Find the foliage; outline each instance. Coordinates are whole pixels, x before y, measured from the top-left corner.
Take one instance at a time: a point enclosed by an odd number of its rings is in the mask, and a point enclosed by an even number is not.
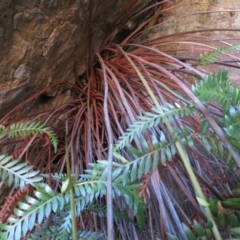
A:
[[[197,62],[197,64],[202,65],[206,65],[211,64],[218,60],[222,55],[227,53],[230,52],[235,51],[240,49],[240,45],[234,45],[232,46],[231,46],[223,48],[218,48],[212,51],[202,54],[201,55]]]
[[[13,138],[29,136],[37,134],[45,134],[49,137],[52,144],[55,152],[57,149],[58,141],[56,135],[49,127],[44,124],[40,122],[33,122],[27,121],[25,122],[20,122],[13,124],[6,128],[5,126],[1,125],[0,126],[0,137],[2,138],[6,136],[9,138]]]
[[[68,192],[64,193],[56,193],[47,185],[43,183],[39,185],[35,184],[34,197],[26,196],[22,202],[18,202],[18,206],[14,211],[14,217],[9,217],[7,225],[1,224],[0,227],[2,231],[1,234],[2,239],[10,238],[13,239],[20,239],[21,235],[26,235],[27,232],[33,230],[35,222],[38,224],[42,224],[44,219],[48,218],[52,213],[63,212],[61,218],[59,227],[55,230],[58,234],[55,239],[59,239],[59,234],[61,235],[60,239],[70,239],[71,233],[71,220],[69,206],[70,197]],[[107,179],[105,165],[100,164],[96,164],[97,168],[94,167],[92,171],[86,171],[86,173],[81,175],[80,179],[73,185],[75,196],[76,215],[79,216],[84,209],[90,204],[93,204],[99,197],[102,198],[106,193],[106,183]],[[122,180],[117,180],[113,185],[114,198],[120,196],[125,200],[128,205],[136,214],[143,211],[143,204],[141,209],[139,209],[141,199],[137,195],[138,184],[131,184],[130,179],[124,179],[128,185],[123,186]],[[46,230],[47,237],[51,229]],[[89,238],[91,234],[86,234]]]
[[[32,166],[26,166],[29,164],[25,162],[20,163],[22,162],[18,159],[13,161],[11,156],[7,156],[1,155],[0,158],[0,169],[1,181],[5,181],[7,178],[8,182],[8,186],[10,187],[14,182],[14,187],[16,188],[20,187],[21,190],[23,190],[25,185],[28,184],[34,185],[34,184],[43,180],[43,179],[39,174],[40,171],[32,171]]]
[[[156,127],[160,122],[169,121],[178,118],[182,118],[190,114],[195,114],[193,103],[188,106],[181,107],[168,104],[161,107],[161,111],[154,108],[152,112],[147,112],[131,125],[115,145],[115,150],[114,154],[117,161],[113,161],[113,195],[114,199],[121,198],[126,202],[128,208],[132,209],[139,223],[143,226],[144,219],[142,199],[136,195],[139,190],[140,185],[134,182],[158,167],[160,158],[163,164],[167,160],[172,160],[176,152],[174,145],[175,140],[170,145],[166,139],[163,132],[159,133],[159,137],[152,135],[153,148],[148,148],[142,133]],[[71,239],[71,221],[69,205],[70,197],[69,193],[66,187],[58,193],[54,191],[46,184],[42,182],[44,175],[39,175],[39,171],[30,171],[33,167],[27,167],[27,163],[19,163],[19,160],[11,161],[11,157],[1,156],[0,163],[2,170],[1,178],[4,181],[7,177],[9,186],[14,182],[16,187],[24,188],[26,184],[31,184],[34,188],[34,196],[25,196],[23,200],[18,202],[17,206],[14,210],[14,217],[9,217],[6,224],[1,224],[1,239],[20,239],[21,235],[26,236],[29,231],[33,231],[30,238],[28,239],[35,239],[41,235],[43,239],[59,239],[59,233],[62,239]],[[76,212],[76,216],[80,216],[83,211],[90,208],[106,195],[108,161],[103,160],[99,160],[98,163],[92,164],[90,169],[86,170],[84,174],[80,174],[80,178],[72,186],[74,190],[74,199]],[[235,89],[226,82],[227,75],[227,71],[221,71],[217,74],[213,74],[205,77],[203,81],[193,87],[195,93],[199,95],[199,99],[206,101],[217,101],[228,114],[226,106],[230,104],[233,109],[239,103],[235,101],[225,101],[225,95],[232,95],[228,92],[235,92]],[[203,145],[208,152],[213,152],[216,156],[217,152],[224,159],[223,146],[218,144],[217,135],[209,135],[206,121],[202,121],[201,130],[196,137],[203,139]],[[196,232],[200,238],[204,236],[208,239],[212,238],[210,228],[203,229],[196,221],[194,224],[194,230],[190,230],[185,224],[181,225],[188,239],[195,239]],[[176,139],[182,139],[182,142],[193,148],[195,135],[187,129],[180,131],[176,129],[174,132]],[[62,212],[58,222],[39,233],[38,229],[34,234],[34,227],[35,223],[41,225],[47,217]],[[221,201],[221,206],[227,206],[236,211],[239,207],[239,198]],[[127,146],[130,152],[138,158],[130,161],[116,152]],[[214,82],[216,89],[222,89],[218,93],[220,97],[216,98],[215,95],[208,94],[204,90],[209,88],[209,81]],[[138,136],[145,147],[143,152],[140,152],[129,144]],[[219,227],[224,228],[227,221],[224,214],[218,210],[217,215],[218,222]],[[97,238],[97,233],[85,232],[78,233],[81,239],[90,239]],[[231,214],[228,218],[228,223],[235,223],[231,227],[239,227],[236,220],[238,216]],[[54,173],[52,178],[66,182],[66,177]],[[216,208],[216,202],[210,200],[210,206],[213,213]],[[225,122],[224,116],[222,123],[227,128],[229,121]],[[229,138],[233,138],[239,140],[235,135],[228,134]],[[29,125],[26,131],[37,133],[37,130],[31,131]],[[169,239],[177,239],[169,233]],[[24,136],[27,134],[23,131],[17,130]],[[35,130],[37,125],[31,125]],[[53,142],[57,142],[55,137]],[[100,233],[99,238],[103,237]],[[54,235],[57,231],[58,235]]]
[[[126,131],[123,136],[121,136],[115,146],[118,149],[122,148],[132,141],[135,136],[140,132],[158,125],[160,121],[163,123],[170,121],[174,118],[181,117],[192,114],[194,113],[194,109],[190,106],[183,107],[179,108],[177,108],[170,104],[166,104],[166,106],[161,106],[161,109],[154,108],[153,107],[152,112],[145,112],[143,116],[138,116],[139,120],[135,121],[134,122]],[[163,137],[163,132],[162,135]]]
[[[2,125],[9,126],[16,121],[11,114],[16,113],[20,116],[19,109],[40,96],[46,91],[57,86],[66,90],[71,89],[72,98],[60,106],[41,112],[35,112],[22,117],[26,124],[17,127],[31,134],[42,133],[46,134],[29,139],[20,131],[11,136],[5,134],[2,143],[8,146],[15,146],[13,154],[15,159],[35,155],[30,164],[18,168],[20,162],[14,162],[12,166],[10,160],[2,160],[9,177],[5,179],[21,187],[22,191],[14,190],[4,204],[11,203],[1,227],[2,238],[24,235],[30,239],[71,239],[71,189],[73,193],[74,206],[78,230],[77,235],[80,239],[106,238],[106,219],[111,218],[105,211],[109,192],[113,192],[113,213],[116,238],[127,240],[138,238],[151,238],[166,239],[166,231],[169,239],[206,238],[215,236],[214,227],[226,238],[237,236],[238,227],[233,225],[220,226],[229,216],[238,217],[235,200],[238,204],[239,193],[234,193],[232,189],[239,180],[236,162],[239,150],[239,90],[236,84],[230,84],[228,78],[233,81],[224,69],[212,74],[206,74],[207,69],[195,65],[215,62],[215,66],[230,64],[227,60],[217,62],[216,57],[238,48],[235,46],[218,50],[203,55],[199,61],[193,53],[205,47],[210,50],[213,38],[204,36],[207,42],[203,43],[197,32],[191,32],[162,36],[151,41],[144,37],[157,15],[151,15],[129,33],[124,39],[120,36],[126,24],[152,9],[159,14],[178,7],[181,1],[157,1],[129,16],[130,9],[137,1],[133,0],[117,17],[106,36],[98,53],[91,52],[92,34],[89,34],[89,43],[86,66],[86,73],[82,76],[77,76],[77,62],[75,68],[76,84],[66,82],[56,83],[38,92],[14,109],[1,120]],[[32,128],[28,119],[44,119],[47,125],[52,126],[58,136],[57,141],[53,132],[40,131],[37,122],[33,131],[27,131]],[[232,207],[227,216],[216,215],[212,207],[212,200],[216,207],[219,201],[223,208]],[[107,174],[111,164],[113,169],[112,176],[112,188],[107,190]],[[199,197],[194,181],[199,185],[207,199]],[[239,68],[229,54],[225,54],[225,58],[231,58],[231,67]],[[206,209],[212,209],[208,215],[213,216],[213,221],[208,223]],[[115,143],[113,155],[108,153],[113,141]],[[69,173],[66,169],[67,155],[69,155]],[[195,180],[189,174],[187,167],[192,170]],[[55,152],[50,147],[50,141],[54,144]],[[114,155],[113,162],[105,160]],[[106,122],[106,113],[108,113],[110,121]],[[188,161],[188,166],[184,165],[183,158]],[[161,4],[170,3],[167,9]],[[175,55],[177,48],[182,56]],[[90,15],[89,29],[93,20]],[[17,145],[12,138],[18,137]],[[90,9],[94,1],[89,1]],[[66,135],[68,140],[64,148]],[[1,127],[3,134],[6,127]],[[30,170],[24,172],[28,165]],[[143,37],[143,43],[138,42]],[[24,141],[18,139],[23,136]],[[45,145],[41,145],[43,138]],[[192,49],[189,53],[189,44]]]
[[[228,82],[228,78],[227,76],[228,72],[225,70],[220,70],[217,74],[215,73],[209,75],[204,77],[204,79],[194,86],[192,86],[193,93],[204,103],[212,101],[212,102],[216,102],[220,104],[225,115],[225,113],[230,110],[228,109],[232,106],[239,108],[240,100],[239,88],[235,86],[233,86]]]

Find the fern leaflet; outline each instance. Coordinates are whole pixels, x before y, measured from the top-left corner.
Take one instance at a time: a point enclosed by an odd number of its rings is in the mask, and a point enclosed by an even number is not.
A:
[[[190,106],[183,107],[181,108],[177,108],[170,104],[165,105],[167,106],[162,106],[161,109],[153,108],[153,112],[146,112],[144,116],[139,116],[137,121],[133,122],[133,123],[126,131],[124,135],[120,137],[118,141],[115,145],[115,150],[120,149],[127,145],[128,143],[132,141],[134,137],[145,130],[156,126],[161,122],[166,123],[164,122],[170,121],[174,118],[181,117],[188,115],[194,114],[194,108]]]
[[[10,125],[10,127],[3,130],[5,133],[9,138],[18,137],[23,137],[40,133],[41,134],[45,133],[46,134],[50,137],[51,142],[53,145],[55,151],[56,153],[58,142],[58,140],[56,135],[51,129],[51,128],[42,123],[38,122],[21,122],[23,123],[18,123]]]
[[[235,110],[235,108],[231,106],[226,114],[225,113],[224,120],[224,125],[225,125],[224,129],[230,137],[239,141],[240,139],[240,112]]]
[[[38,182],[42,181],[43,177],[39,176],[39,171],[32,171],[32,167],[31,166],[27,166],[27,162],[20,162],[20,160],[12,160],[11,156],[0,155],[0,175],[1,181],[5,181],[7,178],[8,182],[8,186],[10,186],[14,183],[15,188],[19,187],[22,191],[25,185],[26,184],[30,184],[32,185]]]
[[[240,45],[234,45],[232,46],[223,48],[219,48],[209,52],[205,53],[201,55],[197,62],[198,65],[206,65],[214,63],[217,59],[219,59],[222,55],[236,50],[240,50]]]
[[[229,73],[225,70],[221,70],[216,74],[214,73],[211,75],[206,76],[202,81],[194,86],[192,86],[192,90],[193,92],[201,101],[206,102],[216,102],[220,104],[224,110],[224,111],[228,111],[230,105],[235,105],[239,103],[240,92],[238,88],[229,84],[227,74]]]
[[[8,220],[8,224],[0,224],[0,240],[5,238],[2,237],[8,236],[5,239],[11,239],[20,240],[22,235],[25,236],[28,231],[33,229],[36,221],[40,225],[43,221],[43,219],[49,217],[52,212],[56,212],[57,210],[61,210],[65,204],[69,202],[69,197],[67,196],[64,197],[60,195],[56,195],[53,191],[49,186],[44,184],[44,187],[38,187],[36,191],[34,191],[35,198],[28,196],[25,197],[25,202],[18,202],[18,208],[15,208],[14,211],[15,217],[10,217]]]

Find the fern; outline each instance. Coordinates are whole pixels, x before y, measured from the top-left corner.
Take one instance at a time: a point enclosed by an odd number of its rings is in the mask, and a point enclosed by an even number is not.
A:
[[[215,133],[211,133],[210,129],[209,128],[209,123],[206,121],[202,121],[201,131],[198,133],[192,133],[186,129],[183,128],[181,131],[178,129],[174,129],[174,138],[176,138],[180,139],[182,143],[194,149],[194,139],[198,139],[198,140],[202,145],[208,154],[212,154],[212,155],[221,159],[225,159],[225,160],[228,165],[229,169],[233,169],[236,165],[236,163],[228,150],[224,148],[223,142],[219,139]]]
[[[235,109],[235,108],[231,106],[226,114],[225,113],[224,120],[224,129],[230,137],[239,141],[240,139],[240,112]]]
[[[93,164],[99,166],[95,170],[94,167],[88,171],[90,174],[83,174],[79,182],[73,185],[75,194],[79,199],[76,203],[76,215],[79,215],[82,210],[84,205],[86,206],[85,202],[93,202],[93,198],[94,199],[100,198],[106,195],[106,191],[107,176],[104,171],[100,171],[107,166],[100,164]],[[124,198],[126,202],[131,209],[134,209],[134,213],[136,213],[138,209],[138,204],[141,202],[142,198],[137,196],[137,191],[141,184],[132,184],[129,178],[128,182],[127,180],[128,185],[123,184],[120,178],[112,183],[113,189],[113,197],[115,198],[119,196]],[[94,175],[99,175],[98,180],[91,180]]]
[[[40,176],[39,175],[39,171],[32,171],[32,166],[26,166],[29,165],[25,162],[20,163],[20,160],[14,160],[9,156],[0,155],[0,175],[1,181],[9,180],[8,181],[8,186],[10,186],[14,183],[14,188],[20,187],[21,191],[27,183],[32,185],[38,182],[40,182],[44,179]]]
[[[51,180],[58,181],[66,181],[68,178],[67,174],[63,173],[58,173],[56,172],[49,175],[50,174],[41,174],[42,177],[48,179],[50,178]],[[75,180],[77,178],[75,174],[71,174],[72,181],[73,180]]]
[[[34,193],[35,197],[26,196],[24,202],[19,202],[18,207],[14,209],[15,217],[9,217],[7,224],[0,224],[0,239],[20,239],[22,234],[24,237],[28,231],[32,231],[35,223],[42,224],[44,218],[48,218],[51,214],[64,209],[65,214],[58,229],[62,236],[70,233],[71,229],[71,215],[69,209],[69,202],[70,198],[69,193],[63,194],[56,194],[47,184],[35,184],[36,190]],[[81,177],[77,183],[73,185],[75,196],[76,212],[76,216],[79,216],[86,206],[93,203],[93,200],[106,195],[106,188],[107,180],[101,163],[97,168],[93,168],[85,173],[81,175]],[[137,196],[137,191],[141,185],[137,184],[130,184],[124,187],[121,181],[117,181],[113,183],[113,197],[122,197],[128,205],[125,205],[134,210],[135,214],[139,213],[142,217],[142,212],[140,211],[138,206],[142,203],[142,198]],[[94,178],[98,178],[95,180],[91,180]],[[143,210],[143,205],[141,205],[141,206]]]
[[[194,112],[194,108],[190,106],[183,107],[181,108],[177,108],[170,104],[165,105],[167,106],[162,106],[160,110],[156,108],[151,109],[154,112],[145,112],[145,116],[139,116],[137,121],[133,122],[131,126],[127,129],[123,136],[120,137],[118,141],[115,145],[115,150],[120,149],[122,148],[132,141],[135,136],[147,129],[157,126],[160,122],[160,121],[164,123],[168,121],[170,121],[174,118],[182,117],[188,115],[193,114]]]
[[[67,234],[63,233],[62,236],[59,232],[59,229],[55,226],[51,226],[47,229],[39,229],[34,233],[33,233],[26,239],[29,240],[47,240],[45,239],[52,240],[61,240],[65,239],[69,240],[73,238]],[[104,238],[104,234],[102,233],[98,233],[90,231],[78,231],[78,236],[80,240],[96,240],[100,239],[103,240],[107,238]],[[63,235],[65,234],[66,236]]]
[[[223,48],[219,48],[215,50],[202,54],[197,62],[198,65],[206,65],[214,63],[216,60],[220,58],[223,54],[237,50],[240,50],[240,45],[234,45],[232,46]]]
[[[87,211],[91,213],[101,218],[107,217],[107,208],[106,204],[96,203],[95,204],[88,206],[83,210]],[[114,206],[113,209],[113,215],[114,219],[119,220],[123,220],[129,222],[133,222],[133,220],[129,217],[116,206]]]
[[[195,95],[203,102],[215,102],[219,103],[225,112],[229,109],[230,105],[238,105],[239,103],[240,94],[239,89],[235,86],[231,86],[229,82],[228,83],[228,79],[227,74],[229,73],[225,70],[221,70],[217,73],[218,74],[214,73],[211,75],[206,76],[202,81],[194,86],[192,86],[192,90]]]
[[[21,122],[23,123],[18,123],[10,125],[7,129],[3,125],[1,128],[1,137],[7,135],[9,139],[10,138],[23,137],[32,135],[37,134],[42,134],[44,133],[48,135],[54,148],[54,149],[56,153],[58,142],[58,140],[56,135],[51,129],[51,128],[42,123],[38,122]]]
[[[60,240],[59,231],[58,227],[56,226],[51,226],[47,229],[38,229],[27,238],[27,240],[46,240],[44,239],[53,240],[58,240],[58,239]]]
[[[101,233],[99,234],[95,232],[87,231],[80,231],[79,230],[78,235],[80,239],[78,240],[96,240],[100,239],[103,240],[107,238],[104,238],[104,234]]]
[[[136,159],[130,162],[126,163],[122,165],[122,169],[120,168],[116,168],[113,172],[113,179],[116,180],[116,178],[119,182],[121,179],[122,184],[124,185],[128,184],[129,179],[132,183],[136,180],[141,178],[144,174],[147,174],[150,170],[154,169],[158,166],[159,162],[159,158],[163,164],[168,160],[168,161],[172,160],[172,157],[176,154],[176,150],[174,142],[168,143],[166,141],[164,134],[161,132],[160,140],[159,143],[154,145],[154,149],[152,150],[145,148],[146,152],[144,153],[140,153],[141,155]],[[132,153],[134,153],[133,148],[131,148]]]
[[[39,224],[43,223],[43,219],[49,217],[52,211],[55,212],[58,210],[61,210],[65,203],[69,201],[69,198],[60,197],[54,193],[52,189],[48,185],[44,185],[44,187],[38,187],[34,193],[35,197],[25,196],[25,202],[18,202],[18,208],[15,208],[14,211],[15,217],[10,217],[8,220],[8,224],[0,224],[0,230],[1,228],[0,236],[0,240],[7,236],[8,237],[4,239],[15,239],[16,240],[21,239],[21,236],[26,234],[29,230],[31,231],[34,227],[35,221]]]

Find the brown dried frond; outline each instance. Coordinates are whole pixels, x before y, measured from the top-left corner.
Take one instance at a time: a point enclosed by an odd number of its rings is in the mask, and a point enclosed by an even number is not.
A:
[[[151,172],[143,176],[142,182],[141,180],[142,185],[139,190],[138,193],[138,195],[144,197],[144,199],[152,197],[150,196],[149,187],[151,179]]]
[[[29,194],[31,187],[31,185],[26,185],[23,190],[24,191],[18,190],[16,191],[13,196],[7,196],[5,202],[1,208],[0,211],[0,223],[6,223],[7,220],[13,212],[14,208],[16,207],[18,202],[22,200],[25,196]]]

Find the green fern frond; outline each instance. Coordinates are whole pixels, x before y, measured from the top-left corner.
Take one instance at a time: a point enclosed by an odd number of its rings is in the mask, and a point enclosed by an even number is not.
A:
[[[100,240],[104,240],[107,238],[105,238],[103,233],[98,233],[90,231],[78,231],[79,240],[97,240],[102,239]]]
[[[163,132],[160,132],[160,136],[158,138],[158,142],[156,142],[156,139],[153,139],[153,145],[154,149],[150,149],[149,147],[144,146],[144,152],[137,152],[136,159],[126,163],[122,164],[122,168],[120,167],[116,168],[113,172],[113,180],[121,181],[124,186],[130,182],[134,182],[135,180],[140,179],[143,175],[148,173],[150,170],[155,169],[158,165],[160,160],[163,164],[167,161],[171,161],[176,152],[175,141],[168,143]],[[136,152],[136,149],[130,146],[129,150],[134,156]],[[143,140],[140,141],[143,142]]]
[[[224,129],[229,137],[233,138],[234,139],[239,141],[240,139],[240,112],[236,110],[233,106],[230,106],[229,110],[228,111],[224,116]]]
[[[36,222],[41,225],[44,219],[49,217],[53,213],[64,210],[66,214],[61,216],[62,221],[60,224],[59,228],[61,239],[69,239],[71,228],[71,217],[69,209],[69,204],[70,198],[68,193],[64,194],[56,194],[47,184],[35,184],[36,190],[34,193],[35,197],[26,196],[24,202],[19,202],[18,207],[14,209],[15,216],[8,219],[6,224],[0,224],[0,238],[9,239],[20,239],[22,235],[25,236],[28,231],[32,231]],[[104,161],[96,164],[92,164],[90,169],[86,170],[84,174],[82,174],[78,182],[73,185],[75,198],[76,214],[78,217],[84,209],[89,205],[93,203],[93,201],[106,195],[107,191],[106,187],[107,183],[106,165],[104,165]],[[113,198],[122,198],[126,203],[126,208],[131,209],[134,213],[139,222],[144,223],[144,209],[145,209],[142,198],[137,195],[140,184],[132,184],[131,179],[127,180],[123,178],[117,178],[113,183]],[[122,171],[122,167],[117,164],[113,167],[118,168]],[[10,158],[2,161],[4,164],[9,162]],[[16,162],[17,170],[19,169],[18,162]],[[15,166],[15,163],[9,166]],[[145,169],[143,173],[147,173]]]
[[[27,240],[47,240],[45,239],[51,240],[49,239],[54,240],[60,240],[59,231],[59,230],[58,226],[54,225],[55,226],[50,226],[49,228],[45,229],[38,229],[38,227],[34,233],[32,233],[28,238],[27,236]]]
[[[67,236],[71,235],[72,225],[71,213],[70,210],[66,212],[68,213],[63,217],[61,226],[59,230],[61,232],[59,232],[61,236],[65,235],[69,235]],[[62,236],[61,238],[63,238]]]
[[[10,125],[9,127],[5,129],[5,132],[9,138],[19,137],[23,137],[32,135],[37,134],[43,134],[43,133],[47,134],[50,138],[51,142],[53,145],[55,151],[56,153],[58,142],[58,140],[56,135],[51,129],[51,128],[42,123],[38,122],[20,122],[22,123],[18,123]]]
[[[87,211],[101,218],[107,217],[107,208],[106,204],[97,203],[99,204],[94,204],[86,207],[84,210],[85,211]],[[121,211],[118,207],[114,206],[113,209],[113,218],[117,220],[123,220],[127,222],[133,222],[132,219],[127,216],[126,213]]]
[[[198,65],[206,65],[214,63],[217,59],[219,59],[222,55],[236,50],[240,50],[240,45],[235,45],[228,47],[218,48],[215,50],[202,54],[201,55],[197,62]]]
[[[34,193],[35,197],[26,196],[24,202],[19,202],[18,207],[14,209],[14,213],[15,217],[11,217],[7,220],[7,224],[0,224],[0,240],[7,236],[8,237],[4,239],[9,239],[20,240],[21,236],[25,236],[27,232],[33,230],[35,223],[41,224],[43,222],[44,218],[48,218],[52,212],[61,211],[64,205],[69,202],[69,196],[64,196],[60,194],[55,194],[53,190],[47,185],[41,183],[42,187],[38,187]]]
[[[137,117],[139,119],[132,123],[132,124],[126,131],[124,135],[120,137],[118,141],[115,145],[115,149],[117,150],[122,148],[132,141],[134,137],[145,130],[156,126],[161,122],[165,123],[171,121],[172,119],[194,114],[194,108],[190,106],[189,106],[178,108],[170,104],[165,105],[167,106],[162,106],[160,110],[156,108],[151,109],[154,112],[145,112],[145,115]]]
[[[25,185],[28,184],[32,185],[38,182],[42,181],[43,178],[39,175],[39,171],[32,171],[32,166],[26,166],[29,165],[25,162],[22,162],[22,164],[20,160],[12,160],[11,156],[0,155],[0,177],[1,181],[5,181],[7,178],[8,182],[8,186],[10,186],[14,183],[14,188],[20,187],[21,190],[23,190]]]
[[[222,142],[217,136],[215,133],[211,133],[210,129],[209,128],[209,124],[207,121],[203,121],[201,125],[201,130],[199,133],[195,133],[193,134],[188,130],[184,128],[181,129],[181,131],[178,129],[174,129],[174,138],[176,138],[180,139],[182,143],[192,148],[194,148],[194,142],[193,138],[197,138],[198,140],[202,145],[206,151],[208,153],[218,157],[222,159],[224,156],[226,149],[224,149],[224,146]]]
[[[76,215],[79,216],[82,211],[87,204],[92,203],[94,199],[100,198],[106,195],[107,191],[107,175],[105,174],[106,170],[106,165],[97,163],[95,163],[99,167],[95,168],[94,165],[91,169],[87,170],[85,174],[82,174],[80,179],[77,183],[73,185],[75,196],[78,197],[78,201],[75,202],[76,210]],[[128,178],[127,184],[123,184],[120,178],[115,180],[112,184],[113,190],[113,198],[122,197],[126,202],[128,207],[132,209],[135,214],[142,212],[140,210],[142,198],[137,195],[137,192],[141,185],[139,184],[133,184]],[[98,176],[93,180],[93,176],[94,176]],[[118,168],[122,171],[122,167]],[[115,169],[117,172],[120,170]],[[100,161],[103,162],[105,161]],[[106,163],[107,164],[107,160]]]
[[[229,84],[228,80],[228,76],[227,78],[228,72],[225,70],[220,70],[217,74],[215,73],[205,76],[204,79],[194,86],[192,86],[192,90],[193,92],[201,101],[206,102],[215,102],[219,103],[222,107],[224,111],[228,110],[231,104],[235,105],[239,103],[240,99],[240,92],[238,88]]]
[[[61,234],[59,231],[59,228],[55,226],[51,226],[47,229],[37,229],[37,231],[36,232],[31,234],[27,239],[28,240],[61,240],[65,239],[68,240],[72,239],[70,235],[69,234],[64,232],[64,233]],[[78,233],[79,240],[96,240],[100,239],[102,240],[106,239],[103,233],[99,233],[90,231],[79,230]]]
[[[64,181],[68,179],[68,178],[67,174],[63,173],[56,173],[56,172],[49,175],[50,174],[41,174],[42,177],[46,179],[52,178],[50,179],[56,181],[57,181],[61,180],[59,181]],[[72,179],[74,180],[76,179],[76,175],[75,174],[71,174]]]

